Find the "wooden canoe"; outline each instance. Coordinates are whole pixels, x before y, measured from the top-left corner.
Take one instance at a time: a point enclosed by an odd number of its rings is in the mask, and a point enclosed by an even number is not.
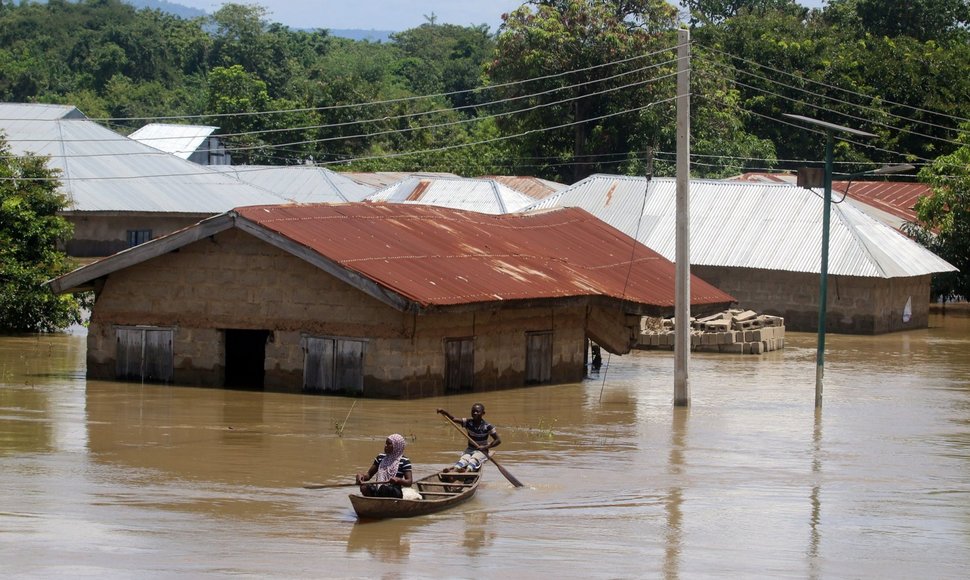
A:
[[[472,473],[436,473],[415,481],[411,487],[423,496],[421,500],[363,496],[358,493],[348,496],[359,519],[380,519],[413,517],[438,512],[455,506],[471,498],[476,492],[482,471]]]

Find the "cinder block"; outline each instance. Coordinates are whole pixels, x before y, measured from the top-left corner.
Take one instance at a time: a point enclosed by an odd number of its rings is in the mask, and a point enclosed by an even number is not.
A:
[[[731,344],[723,344],[719,345],[719,351],[723,353],[738,354],[744,354],[745,343],[733,343]]]
[[[734,319],[737,321],[747,321],[755,318],[758,316],[756,312],[751,310],[747,310],[738,314],[734,315]]]

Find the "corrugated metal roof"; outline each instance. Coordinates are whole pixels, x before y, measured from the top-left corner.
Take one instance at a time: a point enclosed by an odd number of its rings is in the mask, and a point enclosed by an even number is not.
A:
[[[735,181],[740,181],[754,183],[778,183],[795,184],[797,180],[797,175],[793,173],[750,172],[747,172],[736,176],[728,178],[728,180]]]
[[[140,128],[128,135],[129,138],[187,160],[208,138],[219,127],[211,126],[151,123]]]
[[[285,203],[289,200],[280,195],[240,181],[231,176],[168,154],[113,132],[89,120],[73,107],[25,104],[0,103],[0,130],[4,133],[13,153],[22,155],[27,152],[52,156],[47,166],[61,170],[61,191],[70,199],[67,211],[90,212],[155,212],[201,214],[217,214],[239,206]]]
[[[674,301],[675,265],[582,210],[568,209],[534,214],[496,216],[431,206],[392,204],[320,204],[316,205],[252,207],[237,209],[239,216],[311,250],[423,306],[586,296],[606,296],[660,308],[673,308]],[[733,298],[695,277],[690,284],[693,304],[716,304],[733,302]]]
[[[375,189],[380,189],[399,182],[411,177],[427,177],[431,178],[444,177],[459,177],[455,174],[451,173],[419,172],[339,172],[349,177],[355,181],[363,185],[369,186]]]
[[[900,222],[904,221],[915,222],[916,218],[915,205],[919,198],[932,195],[932,190],[929,185],[921,183],[885,181],[837,181],[832,184],[833,191],[844,192],[848,186],[848,198],[861,202],[878,210],[895,216]]]
[[[366,201],[397,203],[410,203],[453,208],[492,214],[503,214],[517,211],[535,202],[534,198],[505,186],[492,179],[450,178],[425,178],[411,177],[369,195]]]
[[[692,264],[815,273],[820,272],[823,201],[820,194],[792,185],[722,181],[692,180],[690,184],[690,252]],[[602,175],[594,175],[524,210],[533,211],[555,207],[581,207],[672,260],[675,256],[676,224],[676,180],[656,177],[649,185],[645,178]],[[829,274],[885,278],[908,277],[955,270],[953,266],[892,228],[873,219],[848,203],[832,204],[830,235]]]
[[[375,192],[375,188],[361,184],[344,175],[319,166],[306,165],[284,166],[259,166],[241,165],[239,166],[218,166],[216,169],[230,174],[240,180],[274,192],[299,203],[316,203],[360,201]]]
[[[916,218],[914,207],[919,197],[931,195],[931,190],[928,185],[920,183],[884,181],[860,181],[833,181],[832,185],[833,193],[844,193],[847,186],[850,188],[848,202],[877,220],[897,229],[905,222],[914,222]],[[759,183],[781,183],[796,184],[796,175],[788,173],[764,173],[750,172],[731,178],[729,180]]]
[[[560,183],[535,177],[525,176],[486,176],[482,178],[494,180],[514,190],[525,194],[537,200],[542,199],[553,193],[565,189],[567,185]]]

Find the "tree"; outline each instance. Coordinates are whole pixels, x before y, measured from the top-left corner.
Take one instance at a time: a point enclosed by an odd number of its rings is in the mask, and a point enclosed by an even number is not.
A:
[[[642,149],[655,142],[661,129],[650,107],[674,95],[672,73],[674,55],[668,50],[677,44],[672,32],[676,21],[676,9],[662,0],[624,1],[565,0],[555,1],[534,1],[508,14],[498,33],[496,58],[486,67],[491,82],[499,87],[488,94],[508,98],[507,114],[499,118],[500,129],[509,134],[524,134],[517,142],[522,158],[536,158],[546,166],[528,170],[552,179],[576,181],[592,173],[615,171],[630,150]],[[573,168],[568,174],[560,169],[565,162]]]
[[[922,41],[961,38],[966,42],[967,27],[970,22],[970,4],[965,0],[832,0],[826,10],[826,17],[832,21],[861,34],[868,34],[878,37],[884,36],[891,38],[906,36]]]
[[[759,15],[769,11],[781,9],[799,9],[795,0],[680,0],[680,5],[689,11],[691,16],[690,20],[692,25],[700,23],[707,24],[720,23],[741,13],[755,14]]]
[[[963,145],[951,154],[939,157],[930,165],[923,168],[919,174],[920,179],[932,187],[933,195],[922,198],[915,204],[920,227],[910,229],[923,244],[960,270],[935,276],[932,287],[933,297],[957,295],[970,298],[970,123],[963,123],[960,138]]]
[[[63,252],[57,250],[57,243],[68,240],[72,231],[71,224],[55,213],[65,207],[66,199],[57,192],[58,183],[54,172],[46,168],[44,158],[30,155],[22,157],[14,156],[4,141],[0,139],[0,332],[52,331],[69,326],[80,321],[80,302],[73,296],[57,296],[42,285],[45,281],[67,272],[74,266]]]
[[[402,74],[409,79],[412,88],[417,94],[454,93],[448,97],[454,107],[462,107],[475,103],[476,95],[469,90],[479,86],[481,82],[482,66],[488,59],[494,49],[494,39],[489,35],[488,26],[466,27],[447,24],[442,25],[426,24],[392,35],[392,40],[404,55]]]

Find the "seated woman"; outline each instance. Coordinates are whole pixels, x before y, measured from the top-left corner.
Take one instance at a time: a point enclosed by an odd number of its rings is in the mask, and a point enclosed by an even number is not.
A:
[[[367,473],[357,473],[356,482],[359,486],[360,492],[363,496],[402,498],[403,494],[402,487],[410,487],[412,483],[412,468],[410,460],[404,456],[405,438],[399,434],[392,434],[385,441],[384,452],[377,456]],[[375,483],[366,483],[376,475]]]

